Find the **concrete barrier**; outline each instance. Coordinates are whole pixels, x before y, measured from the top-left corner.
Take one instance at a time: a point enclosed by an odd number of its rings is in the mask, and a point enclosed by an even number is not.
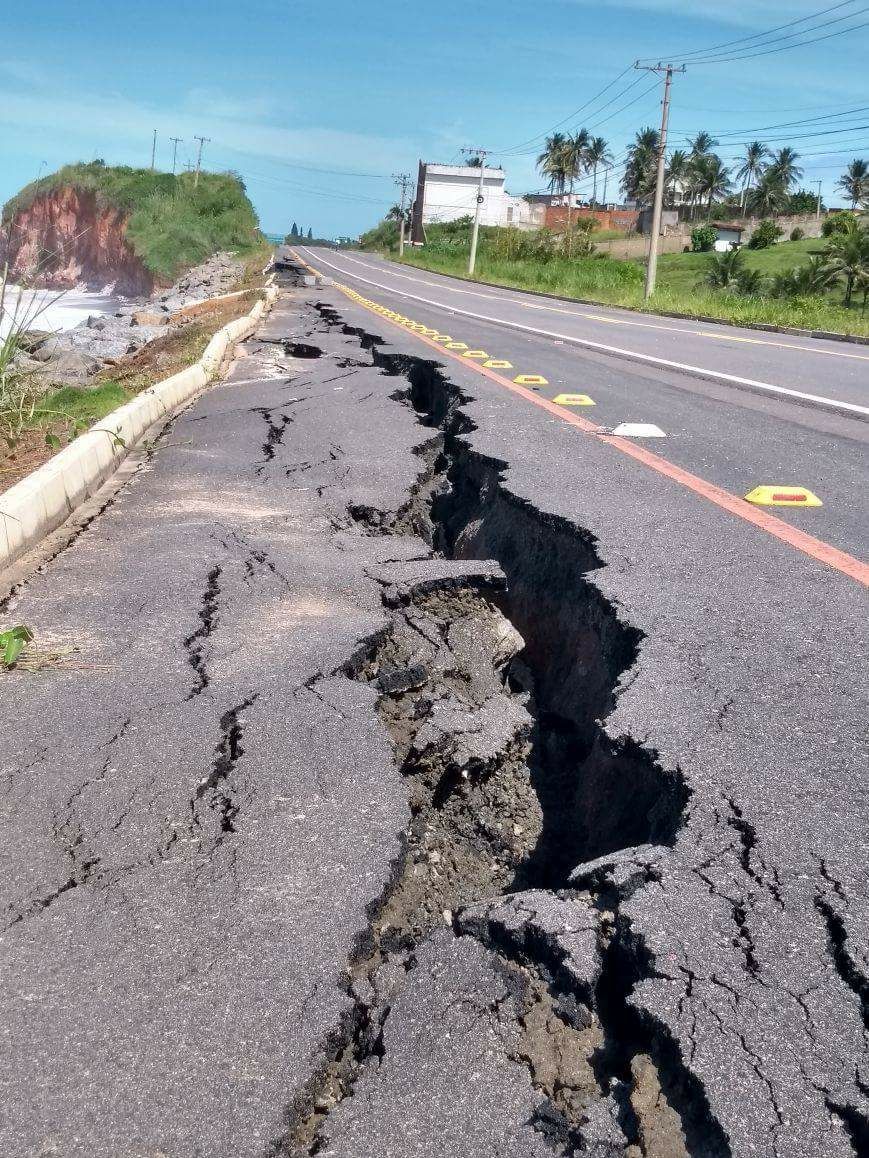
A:
[[[264,298],[257,301],[248,315],[228,323],[212,337],[199,361],[171,377],[153,385],[101,420],[40,467],[0,496],[0,572],[57,528],[110,477],[129,451],[153,424],[190,400],[214,379],[230,349],[255,331],[264,313],[271,309],[279,294],[278,287],[268,284]]]

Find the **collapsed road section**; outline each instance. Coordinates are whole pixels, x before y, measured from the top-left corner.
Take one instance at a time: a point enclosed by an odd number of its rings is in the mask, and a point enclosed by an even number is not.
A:
[[[634,480],[592,438],[580,443],[462,371],[448,371],[401,334],[394,342],[333,289],[290,289],[228,379],[175,423],[148,467],[9,607],[67,658],[36,672],[10,674],[4,822],[6,1101],[4,1153],[377,1156],[480,1155],[502,1158],[581,1154],[660,1158],[863,1153],[867,1136],[865,887],[844,820],[860,813],[852,724],[834,717],[846,676],[830,657],[854,625],[846,597],[837,623],[811,628],[823,594],[792,627],[775,600],[737,607],[690,590],[706,559],[692,537],[708,534],[725,553],[738,531],[706,513],[658,543],[648,533],[672,497],[644,484],[642,504],[629,501]],[[769,711],[762,698],[787,665],[798,683],[814,664],[816,728]],[[754,648],[757,616],[766,617],[770,646]]]

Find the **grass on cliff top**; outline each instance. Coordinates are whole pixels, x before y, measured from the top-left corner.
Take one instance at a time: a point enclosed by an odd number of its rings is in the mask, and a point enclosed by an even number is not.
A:
[[[566,260],[503,259],[488,253],[485,239],[477,260],[476,279],[513,288],[536,290],[568,298],[584,299],[610,305],[637,308],[652,313],[677,313],[695,317],[712,317],[731,324],[758,323],[869,336],[869,313],[862,315],[857,294],[850,309],[842,305],[842,286],[837,286],[828,294],[792,299],[781,299],[758,295],[746,296],[711,289],[704,283],[712,254],[666,254],[659,257],[657,289],[651,302],[643,304],[643,269],[641,263],[600,257]],[[805,263],[812,254],[820,252],[823,243],[817,240],[780,243],[766,250],[745,251],[747,267],[760,269],[765,276]],[[467,278],[467,253],[461,246],[406,249],[404,263],[453,276]]]
[[[240,177],[232,173],[201,172],[198,188],[191,173],[175,175],[122,166],[109,167],[100,161],[67,165],[24,188],[3,206],[2,221],[6,226],[14,216],[28,209],[38,197],[67,186],[83,193],[93,193],[99,208],[113,207],[129,215],[127,238],[146,268],[159,280],[172,281],[184,270],[204,260],[213,253],[225,250],[246,253],[263,244],[257,217]]]

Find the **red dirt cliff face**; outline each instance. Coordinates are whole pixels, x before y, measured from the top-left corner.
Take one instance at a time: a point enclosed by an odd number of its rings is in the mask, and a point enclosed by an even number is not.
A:
[[[10,280],[32,281],[40,287],[62,289],[85,284],[91,289],[102,289],[113,282],[117,293],[134,296],[151,294],[155,281],[126,241],[127,215],[119,209],[98,207],[94,193],[65,187],[39,197],[30,207],[18,214],[11,226],[6,225],[0,238],[0,261],[9,260]]]

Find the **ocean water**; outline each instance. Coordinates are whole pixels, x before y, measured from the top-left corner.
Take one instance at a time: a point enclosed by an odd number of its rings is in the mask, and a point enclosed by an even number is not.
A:
[[[109,294],[76,290],[62,291],[34,290],[22,290],[14,286],[7,286],[2,314],[0,318],[0,338],[4,337],[14,325],[23,321],[26,328],[47,331],[59,331],[73,328],[89,316],[115,313],[122,300]]]

